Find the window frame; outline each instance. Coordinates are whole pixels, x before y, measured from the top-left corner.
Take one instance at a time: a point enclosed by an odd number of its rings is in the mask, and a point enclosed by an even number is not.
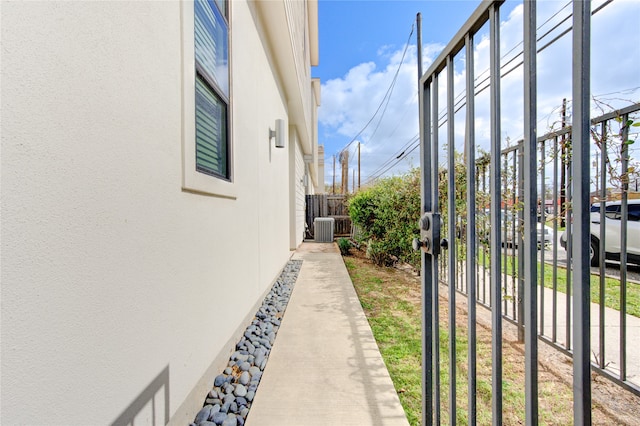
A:
[[[191,0],[181,1],[182,51],[182,159],[182,189],[187,192],[233,199],[237,198],[237,188],[235,182],[235,161],[233,143],[232,125],[233,121],[232,112],[233,87],[232,80],[232,55],[231,48],[232,44],[230,23],[232,10],[230,2],[225,2],[226,14],[220,11],[227,24],[228,90],[228,99],[221,90],[206,79],[206,74],[200,79],[210,85],[213,92],[226,106],[226,118],[227,176],[199,171],[196,164],[196,86],[198,75],[203,73],[199,72],[195,52],[195,2]],[[218,8],[218,1],[214,0],[212,6]]]

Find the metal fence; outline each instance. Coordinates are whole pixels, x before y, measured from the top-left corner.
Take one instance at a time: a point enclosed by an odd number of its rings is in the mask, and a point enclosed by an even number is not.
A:
[[[591,424],[591,368],[636,394],[640,394],[640,375],[629,378],[629,369],[640,365],[640,359],[630,362],[627,341],[627,305],[628,261],[634,253],[628,252],[629,223],[640,221],[640,207],[635,217],[635,202],[629,202],[636,167],[629,167],[628,130],[640,110],[640,103],[590,119],[589,69],[590,1],[573,2],[573,111],[571,123],[564,123],[561,129],[538,138],[536,134],[536,1],[524,1],[524,88],[524,139],[503,150],[500,135],[500,8],[503,1],[483,2],[420,80],[422,199],[421,234],[415,245],[422,249],[423,313],[423,425],[441,423],[442,388],[448,389],[448,420],[455,425],[459,397],[456,385],[456,336],[465,333],[467,338],[467,416],[469,424],[477,424],[477,389],[476,304],[490,309],[492,338],[491,397],[493,424],[502,424],[503,412],[503,319],[518,325],[518,338],[524,342],[526,424],[538,424],[538,341],[545,342],[573,357],[574,424]],[[491,145],[487,153],[476,153],[475,114],[474,38],[484,25],[489,25]],[[464,155],[455,155],[455,141],[454,60],[459,52],[465,53],[466,117]],[[448,285],[448,384],[441,383],[439,282]],[[446,140],[440,141],[439,80],[446,77]],[[462,292],[467,297],[468,325],[462,329],[456,326],[456,295]],[[618,284],[612,307],[607,307],[609,279]],[[592,346],[592,324],[598,330]],[[620,272],[618,277],[610,278],[612,268]],[[438,159],[444,152],[446,161]]]

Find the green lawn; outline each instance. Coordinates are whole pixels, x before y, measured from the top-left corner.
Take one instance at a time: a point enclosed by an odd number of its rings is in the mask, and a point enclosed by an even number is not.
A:
[[[618,278],[605,277],[604,286],[605,307],[620,311],[621,293],[621,282]],[[627,314],[640,317],[640,284],[632,282],[627,282],[626,291],[626,304]],[[590,295],[592,303],[600,304],[600,276],[592,273],[590,283]],[[558,265],[556,274],[557,286],[557,290],[562,293],[567,294],[567,268]],[[518,260],[517,257],[502,255],[502,264],[503,272],[506,264],[507,274],[513,276],[516,269]],[[553,289],[554,285],[553,278],[553,265],[545,263],[544,270],[544,287]],[[489,255],[485,254],[485,261],[488,266],[491,259]],[[482,264],[482,254],[479,254],[479,264]],[[540,262],[537,263],[538,276],[540,269]]]
[[[345,262],[357,293],[410,424],[416,426],[421,424],[421,306],[420,283],[418,279],[391,268],[380,268],[361,258],[345,257]],[[524,424],[525,398],[522,354],[513,344],[505,344],[503,348],[504,355],[503,374],[504,424]],[[477,424],[491,424],[491,367],[492,363],[491,348],[491,331],[478,326],[477,351]],[[557,380],[541,377],[540,390],[540,424],[567,424],[571,422],[571,386],[558,384]],[[467,402],[467,360],[468,340],[466,330],[466,318],[458,311],[456,347],[457,424],[468,425]],[[440,313],[441,327],[439,336],[440,342],[441,424],[448,424],[449,357],[449,341],[447,304],[440,303]]]

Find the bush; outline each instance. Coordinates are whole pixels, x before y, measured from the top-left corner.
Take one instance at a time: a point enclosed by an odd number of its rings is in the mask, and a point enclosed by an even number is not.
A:
[[[383,242],[373,240],[369,240],[368,244],[367,242],[366,256],[376,264],[380,266],[392,266],[394,263],[394,258],[388,254]]]
[[[338,246],[342,255],[345,256],[350,254],[351,244],[350,240],[346,238],[340,238],[338,241]]]
[[[362,230],[362,239],[367,242],[367,255],[378,265],[389,265],[398,260],[408,263],[415,267],[419,267],[420,261],[420,253],[412,250],[412,241],[418,231],[418,221],[420,214],[420,184],[418,168],[403,176],[387,178],[380,181],[373,186],[356,193],[349,201],[349,213],[353,223]]]

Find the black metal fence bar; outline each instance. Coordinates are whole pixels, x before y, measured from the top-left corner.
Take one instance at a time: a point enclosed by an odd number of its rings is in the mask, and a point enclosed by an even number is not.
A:
[[[432,344],[433,358],[434,384],[434,420],[436,425],[441,424],[441,413],[440,408],[441,404],[440,391],[440,347],[439,332],[440,328],[439,315],[439,282],[438,277],[441,271],[446,271],[446,268],[434,268],[433,273],[433,298],[431,302],[433,305],[433,329],[434,331]],[[432,210],[436,213],[440,212],[439,199],[439,187],[438,185],[439,173],[438,167],[439,163],[439,137],[438,133],[439,93],[439,83],[438,72],[434,72],[432,79],[432,130],[433,128],[431,159],[433,188],[432,187],[433,199]],[[440,256],[443,262],[447,260],[445,256]]]
[[[599,354],[600,358],[599,367],[603,370],[606,366],[606,346],[605,341],[606,337],[605,310],[605,292],[606,280],[604,271],[605,265],[605,250],[601,250],[599,254],[600,273],[599,288],[599,300],[601,301],[599,309]],[[600,212],[600,232],[601,240],[604,240],[606,229],[604,217],[606,194],[606,175],[605,168],[607,152],[606,131],[606,121],[601,123],[601,173]]]
[[[524,251],[524,263],[525,355],[525,417],[527,425],[538,425],[538,376],[537,321],[538,310],[537,295],[537,246],[539,242],[537,236],[537,229],[543,225],[544,221],[537,225],[537,140],[536,136],[537,116],[536,112],[537,104],[536,53],[536,1],[524,1],[524,48],[524,138],[523,149],[524,159],[523,163],[524,175],[524,232],[525,236]],[[544,187],[544,174],[542,174],[542,182]]]
[[[499,251],[501,244],[501,226],[499,214],[501,202],[500,189],[501,174],[500,153],[501,144],[500,107],[500,26],[499,4],[492,3],[489,10],[490,44],[490,109],[491,169],[491,251],[491,271],[501,271],[501,257]],[[502,308],[500,303],[502,284],[499,273],[491,273],[491,288],[493,304],[492,310],[492,425],[502,425],[502,408],[503,398],[502,379],[503,375],[502,360]]]
[[[538,241],[539,251],[539,267],[540,269],[538,282],[541,289],[539,301],[540,312],[539,319],[539,330],[544,330],[545,324],[545,294],[544,290],[545,276],[545,264],[546,240],[544,231],[546,220],[546,170],[545,164],[546,154],[546,140],[539,142],[540,150],[540,186],[541,190],[540,195],[540,200],[538,212],[538,219],[537,232],[539,232],[541,241]],[[535,141],[535,133],[534,138]]]
[[[622,189],[621,200],[621,235],[620,248],[621,248],[620,283],[620,380],[625,381],[627,377],[626,334],[627,280],[627,260],[628,220],[629,216],[628,205],[628,191],[629,187],[628,168],[629,156],[628,131],[629,128],[628,123],[629,118],[628,114],[624,114],[622,118],[621,141],[622,145],[621,162],[622,171],[621,176],[621,185]],[[606,246],[603,242],[601,251],[606,252]],[[601,209],[601,216],[603,213],[603,209]],[[603,218],[600,222],[605,222]]]
[[[476,245],[477,241],[476,226],[476,185],[468,185],[467,197],[466,264],[468,315],[468,425],[476,426],[476,410],[477,368],[476,326],[477,316],[476,312],[477,288],[477,270],[476,266],[477,258]],[[475,165],[475,128],[474,123],[475,113],[474,84],[473,35],[467,34],[465,38],[465,52],[467,60],[466,67],[466,91],[467,97],[465,131],[465,151],[468,164]],[[476,176],[475,167],[466,167],[467,182],[471,182]]]
[[[448,309],[449,327],[449,422],[453,426],[456,422],[456,308],[456,289],[457,275],[456,266],[457,262],[456,251],[458,246],[456,235],[457,216],[456,218],[455,181],[456,174],[455,165],[455,138],[454,115],[454,74],[453,55],[449,55],[446,62],[447,76],[447,142],[448,172],[447,176],[448,188],[447,192],[448,204],[447,214],[448,218],[448,240],[450,244],[448,253],[449,257],[449,305]]]
[[[558,302],[557,298],[558,286],[558,267],[558,219],[559,215],[558,206],[558,173],[559,169],[558,152],[558,137],[557,135],[553,137],[553,219],[553,247],[552,290],[552,340],[555,344],[557,340],[557,314]],[[544,333],[544,328],[541,326],[541,332]]]

